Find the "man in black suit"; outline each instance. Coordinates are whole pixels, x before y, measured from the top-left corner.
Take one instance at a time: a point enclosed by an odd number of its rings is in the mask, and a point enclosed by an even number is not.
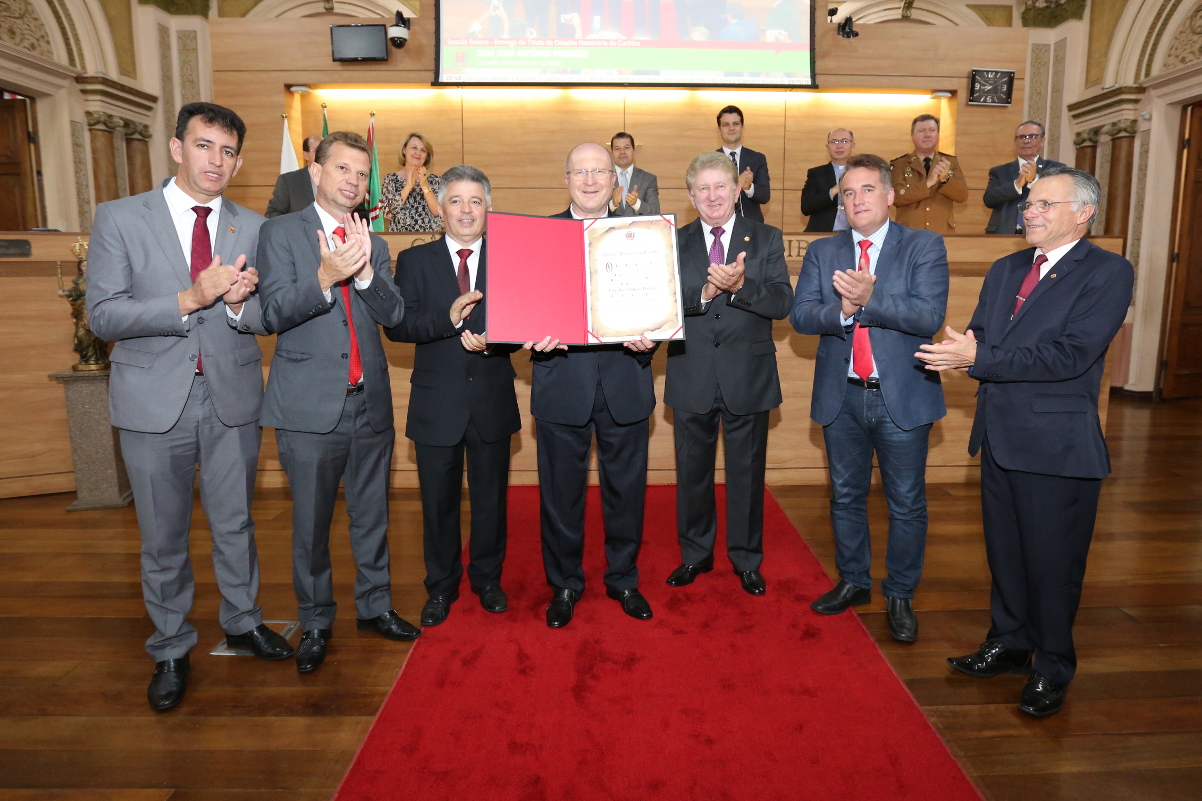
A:
[[[670,586],[685,586],[713,568],[717,518],[714,491],[714,474],[719,423],[723,431],[726,461],[727,553],[745,591],[756,596],[766,592],[761,572],[763,507],[769,411],[782,403],[771,321],[788,317],[793,301],[781,230],[737,216],[733,208],[740,188],[733,163],[720,153],[706,152],[694,158],[686,173],[686,183],[699,219],[677,230],[686,339],[669,344],[665,402],[673,408],[677,480],[677,522],[683,562],[666,580]]]
[[[983,530],[992,579],[991,628],[983,645],[973,654],[947,660],[954,669],[978,677],[1034,670],[1022,692],[1018,710],[1038,718],[1059,712],[1077,664],[1072,635],[1102,481],[1111,468],[1097,410],[1107,348],[1123,323],[1132,295],[1135,271],[1128,261],[1085,240],[1101,198],[1098,181],[1087,173],[1063,166],[1045,171],[1023,206],[1026,240],[1034,247],[996,261],[987,274],[974,315],[964,336],[947,327],[947,341],[923,346],[918,356],[933,370],[960,369],[979,381],[977,408],[969,444],[969,454],[981,453]]]
[[[300,169],[279,175],[265,213],[265,217],[272,218],[301,210],[313,204],[315,197],[310,168],[313,162],[316,149],[323,138],[317,134],[304,138],[303,145],[304,164]]]
[[[642,537],[650,417],[655,405],[651,363],[655,344],[645,337],[626,343],[569,348],[550,336],[537,343],[525,343],[534,358],[530,409],[537,422],[536,433],[543,556],[547,580],[554,594],[545,614],[548,626],[556,628],[568,625],[585,585],[582,563],[585,503],[591,442],[596,433],[608,569],[604,577],[607,596],[619,601],[627,615],[643,620],[652,618],[651,608],[638,589],[637,556]],[[568,156],[564,175],[572,204],[556,217],[571,219],[606,218],[614,180],[614,165],[608,149],[589,142],[575,147]]]
[[[738,107],[730,105],[723,108],[717,115],[717,123],[723,145],[717,150],[724,153],[732,161],[738,174],[740,190],[736,203],[736,213],[762,224],[764,217],[760,206],[770,201],[770,179],[766,158],[763,154],[742,146],[742,139],[744,128],[743,114]]]
[[[1023,214],[1018,208],[1020,204],[1026,201],[1031,188],[1047,168],[1066,166],[1059,162],[1042,159],[1039,155],[1046,141],[1044,125],[1029,119],[1018,127],[1015,134],[1015,145],[1016,159],[990,169],[983,202],[992,212],[985,234],[1023,235],[1024,231]]]
[[[827,232],[847,230],[849,226],[839,190],[839,182],[846,168],[847,159],[853,154],[855,146],[853,133],[848,129],[833,129],[828,135],[826,147],[830,158],[829,163],[809,169],[801,197],[801,213],[809,218],[805,232]]]
[[[414,441],[422,500],[427,599],[421,612],[421,624],[428,627],[443,622],[457,597],[463,569],[461,562],[460,501],[466,451],[471,515],[469,582],[485,610],[496,613],[507,610],[507,599],[500,582],[506,543],[506,508],[511,436],[522,427],[514,387],[515,373],[510,360],[512,346],[488,345],[485,338],[486,212],[491,209],[491,186],[486,175],[474,167],[459,164],[444,173],[438,199],[447,227],[446,236],[399,253],[395,280],[407,308],[400,326],[386,330],[390,340],[416,343],[405,436]]]

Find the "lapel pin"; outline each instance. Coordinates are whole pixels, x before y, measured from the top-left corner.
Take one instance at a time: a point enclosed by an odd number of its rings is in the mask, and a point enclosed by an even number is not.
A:
[[[1055,274],[1051,274],[1049,277],[1054,279],[1055,278],[1058,276]]]
[[[235,228],[233,227],[231,227],[228,229],[231,234],[235,233]]]
[[[751,238],[749,237],[751,236],[745,236],[744,239],[745,242],[749,242]]]

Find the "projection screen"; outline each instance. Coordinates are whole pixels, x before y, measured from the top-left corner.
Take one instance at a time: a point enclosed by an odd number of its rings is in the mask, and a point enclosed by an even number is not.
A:
[[[447,85],[558,85],[767,86],[814,87],[813,0],[674,0],[439,0],[437,7],[437,83]]]

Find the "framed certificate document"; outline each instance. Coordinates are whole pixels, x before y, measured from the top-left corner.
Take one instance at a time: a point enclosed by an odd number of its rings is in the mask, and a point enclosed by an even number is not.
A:
[[[587,220],[548,218],[489,212],[487,246],[487,335],[490,342],[540,341],[549,335],[565,344],[585,345],[624,342],[645,335],[654,340],[684,339],[675,216],[611,217]]]

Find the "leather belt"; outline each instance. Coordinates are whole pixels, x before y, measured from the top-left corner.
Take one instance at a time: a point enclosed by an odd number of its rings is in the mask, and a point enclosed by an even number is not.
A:
[[[364,383],[360,383],[355,385],[348,385],[346,393],[347,396],[354,396],[360,394],[364,391]]]
[[[868,390],[880,390],[880,383],[879,379],[873,378],[865,379],[861,379],[857,377],[848,377],[847,381],[848,383],[862,388]]]

